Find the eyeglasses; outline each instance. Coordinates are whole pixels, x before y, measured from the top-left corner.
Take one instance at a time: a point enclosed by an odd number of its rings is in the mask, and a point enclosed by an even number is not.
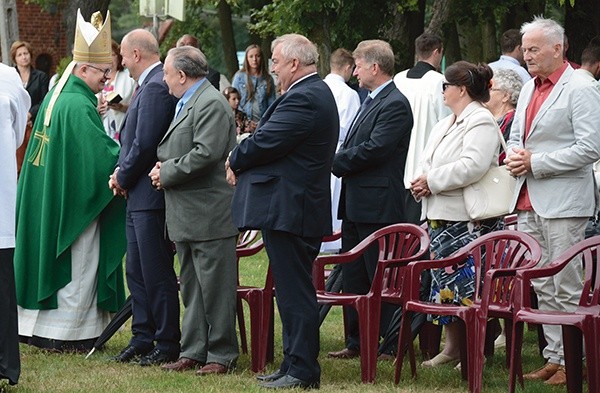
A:
[[[94,66],[90,64],[84,64],[87,66],[103,73],[104,78],[109,78],[109,76],[112,70],[111,68],[104,69]]]
[[[443,82],[445,83],[442,83],[442,92],[445,92],[449,85],[450,86],[458,86],[455,84],[447,82]]]

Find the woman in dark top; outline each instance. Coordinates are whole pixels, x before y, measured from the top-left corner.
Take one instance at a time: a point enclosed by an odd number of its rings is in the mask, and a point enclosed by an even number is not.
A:
[[[16,65],[15,67],[20,76],[23,86],[27,91],[31,98],[31,106],[29,113],[26,131],[22,145],[17,151],[17,169],[19,173],[21,167],[31,133],[32,127],[35,121],[41,103],[48,91],[49,83],[49,78],[47,74],[41,71],[34,69],[32,65],[32,52],[30,44],[24,41],[15,41],[12,45],[10,51],[12,60]]]
[[[34,69],[32,65],[32,51],[29,43],[22,41],[16,41],[12,44],[10,52],[13,61],[16,65],[16,69],[20,76],[24,87],[28,92],[31,98],[31,108],[29,112],[31,115],[30,122],[34,122],[41,103],[48,91],[49,82],[49,78],[47,74],[41,71]]]

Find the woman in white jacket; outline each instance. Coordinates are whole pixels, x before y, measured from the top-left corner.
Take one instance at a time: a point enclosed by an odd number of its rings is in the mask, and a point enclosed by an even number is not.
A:
[[[436,259],[445,258],[476,238],[497,228],[499,220],[495,219],[475,222],[470,221],[463,198],[463,188],[482,178],[491,166],[498,166],[498,155],[500,143],[498,126],[492,114],[483,104],[489,100],[492,71],[486,64],[475,65],[461,60],[447,68],[442,86],[445,104],[453,111],[451,115],[441,120],[433,129],[424,152],[421,175],[411,182],[411,191],[415,197],[423,200],[421,219],[427,219],[431,241],[431,258]],[[473,263],[469,261],[451,274],[444,269],[432,269],[430,301],[439,303],[468,304],[474,292]],[[459,361],[459,326],[452,317],[432,315],[431,320],[446,327],[446,340],[444,350],[434,358],[423,363],[424,367],[433,367],[445,363]]]

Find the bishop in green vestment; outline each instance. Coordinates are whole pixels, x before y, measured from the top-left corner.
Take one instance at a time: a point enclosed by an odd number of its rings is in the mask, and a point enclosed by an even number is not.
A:
[[[109,71],[108,58],[90,57],[87,62],[73,61],[55,89],[51,90],[42,103],[24,161],[17,191],[17,222],[15,256],[15,269],[17,300],[19,307],[19,335],[31,338],[30,343],[42,342],[59,343],[90,341],[98,337],[110,319],[110,313],[118,310],[124,301],[122,259],[126,249],[125,230],[125,207],[122,198],[116,198],[106,185],[117,161],[120,146],[105,134],[101,118],[98,113],[96,93],[102,89]]]

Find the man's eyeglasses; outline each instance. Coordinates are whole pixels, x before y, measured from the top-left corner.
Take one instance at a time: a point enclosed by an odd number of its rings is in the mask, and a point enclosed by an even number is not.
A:
[[[112,70],[111,68],[104,69],[94,66],[90,64],[84,64],[87,66],[103,73],[104,78],[109,78],[109,76]]]
[[[455,84],[447,82],[443,82],[445,83],[442,83],[442,92],[445,92],[449,85],[450,86],[458,86]]]

